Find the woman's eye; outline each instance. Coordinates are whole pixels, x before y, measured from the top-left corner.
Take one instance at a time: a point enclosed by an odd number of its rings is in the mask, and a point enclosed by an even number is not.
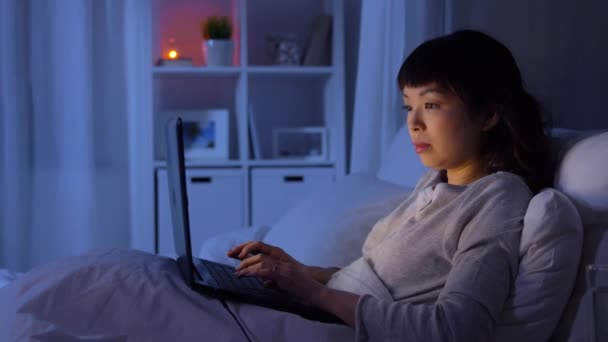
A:
[[[412,107],[408,105],[404,105],[403,108],[404,109],[408,112],[412,110]]]
[[[425,109],[437,109],[438,107],[438,105],[433,103],[425,103]]]

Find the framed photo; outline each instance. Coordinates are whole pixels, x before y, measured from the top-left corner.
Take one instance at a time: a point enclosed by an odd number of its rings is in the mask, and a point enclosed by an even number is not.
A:
[[[328,160],[328,147],[327,128],[323,127],[299,127],[297,128],[277,128],[273,129],[273,158],[278,159],[291,159],[314,160]]]
[[[229,113],[228,109],[208,109],[210,110],[192,111],[176,112],[164,113],[167,120],[171,118],[178,117],[182,117],[185,156],[186,160],[207,159],[214,159],[229,160]]]

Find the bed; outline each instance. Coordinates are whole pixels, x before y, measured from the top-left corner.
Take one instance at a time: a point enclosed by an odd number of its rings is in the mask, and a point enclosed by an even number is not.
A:
[[[12,282],[0,290],[0,340],[39,340],[51,341],[78,340],[111,341],[144,340],[150,341],[177,340],[241,341],[245,340],[336,341],[356,339],[355,332],[346,326],[308,321],[298,316],[244,304],[228,303],[225,307],[220,301],[198,295],[186,287],[173,260],[133,250],[102,250],[60,260],[31,271],[20,278],[5,272],[3,277]],[[535,196],[526,214],[520,254],[520,269],[497,330],[496,341],[542,341],[552,337],[559,341],[580,341],[590,338],[585,316],[589,308],[589,293],[584,280],[584,266],[588,264],[608,264],[608,176],[604,172],[608,158],[608,133],[571,133],[555,135],[556,157],[560,162],[557,168],[555,190],[548,189]],[[407,129],[401,128],[377,174],[352,174],[331,187],[312,194],[270,227],[250,227],[209,239],[200,247],[199,257],[235,264],[225,256],[226,249],[240,242],[257,239],[280,246],[302,263],[321,266],[344,266],[358,258],[363,240],[375,222],[387,214],[407,196],[425,169],[418,164],[417,156],[404,151],[402,142],[407,140]]]

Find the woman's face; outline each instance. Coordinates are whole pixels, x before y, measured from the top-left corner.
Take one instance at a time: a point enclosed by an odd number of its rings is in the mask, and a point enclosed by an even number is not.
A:
[[[448,182],[452,179],[474,177],[483,168],[480,156],[482,125],[474,122],[470,119],[465,105],[460,98],[450,91],[432,83],[418,87],[403,87],[403,101],[407,114],[407,123],[414,148],[425,166],[438,170],[446,169],[448,176]]]

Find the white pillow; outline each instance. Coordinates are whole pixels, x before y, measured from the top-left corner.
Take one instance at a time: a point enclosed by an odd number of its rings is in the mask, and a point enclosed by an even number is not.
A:
[[[604,132],[597,134],[582,138],[566,151],[561,161],[556,177],[556,187],[564,191],[575,203],[579,209],[582,209],[583,221],[597,221],[598,217],[594,217],[597,211],[608,211],[608,132]]]
[[[547,341],[553,332],[565,307],[572,290],[578,268],[582,242],[582,225],[580,217],[575,207],[565,195],[553,189],[545,189],[533,197],[525,214],[520,249],[520,258],[519,271],[512,289],[503,309],[502,318],[497,327],[494,341]]]
[[[349,264],[361,255],[361,249],[364,241],[374,224],[382,218],[387,215],[405,199],[411,190],[384,182],[371,175],[361,174],[354,174],[320,191],[313,193],[285,214],[272,228],[266,235],[265,242],[282,248],[293,257],[305,264],[326,267],[342,267]]]
[[[608,131],[588,136],[582,135],[569,142],[558,169],[555,181],[555,187],[567,195],[574,203],[581,216],[584,228],[583,251],[574,291],[554,337],[558,340],[583,341],[589,340],[590,336],[587,327],[587,313],[589,309],[581,301],[586,290],[585,267],[590,264],[608,264]]]
[[[377,177],[381,180],[406,187],[414,188],[419,180],[428,170],[421,162],[419,157],[415,152],[409,136],[407,125],[404,124],[393,139],[391,144],[387,152],[377,173]]]

